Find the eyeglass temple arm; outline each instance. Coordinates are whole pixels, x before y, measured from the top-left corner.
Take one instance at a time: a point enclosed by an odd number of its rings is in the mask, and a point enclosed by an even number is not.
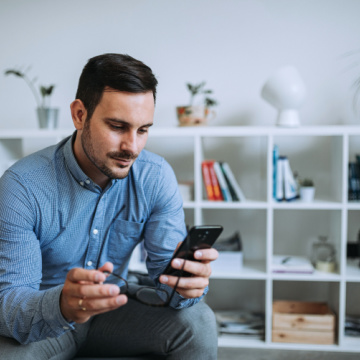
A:
[[[183,259],[184,261],[180,271],[180,273],[178,277],[177,281],[173,289],[167,302],[169,305],[178,287],[179,282],[181,278],[182,272],[183,274],[184,269],[188,254],[188,248],[185,249],[185,254],[186,254],[184,259]],[[189,244],[189,233],[187,233],[186,239],[183,241],[186,241],[187,244]]]

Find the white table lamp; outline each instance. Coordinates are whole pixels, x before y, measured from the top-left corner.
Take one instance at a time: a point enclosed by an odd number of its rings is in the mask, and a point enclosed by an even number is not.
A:
[[[287,127],[295,127],[300,125],[298,109],[302,104],[306,96],[306,87],[297,69],[292,66],[286,66],[277,70],[275,74],[269,78],[262,88],[261,93],[262,98],[278,109],[278,115],[276,125]]]

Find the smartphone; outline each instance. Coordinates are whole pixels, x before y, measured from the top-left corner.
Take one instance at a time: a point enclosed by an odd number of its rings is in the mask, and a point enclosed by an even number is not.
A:
[[[188,234],[180,246],[174,254],[163,273],[168,275],[179,276],[188,277],[193,275],[183,270],[182,275],[180,270],[172,268],[171,261],[175,258],[182,258],[193,261],[199,261],[194,258],[194,252],[199,249],[204,249],[211,248],[223,230],[223,227],[220,225],[205,225],[201,226],[195,226],[191,228]]]

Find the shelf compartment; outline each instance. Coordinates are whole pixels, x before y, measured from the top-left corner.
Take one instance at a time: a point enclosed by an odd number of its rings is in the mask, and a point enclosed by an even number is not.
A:
[[[360,282],[347,282],[346,287],[345,315],[354,316],[357,318],[358,322],[360,322],[360,310],[359,306],[360,290]],[[344,345],[360,348],[360,331],[358,331],[356,336],[346,333],[345,324],[342,330],[344,333],[344,340],[343,338]],[[346,319],[343,320],[346,322]]]
[[[300,178],[312,178],[315,185],[315,199],[327,201],[342,202],[342,196],[343,142],[343,136],[293,136],[274,136],[274,144],[278,145],[280,155],[284,155],[288,158],[292,172],[298,172]]]
[[[353,163],[357,163],[357,158],[360,154],[360,136],[358,135],[350,135],[349,138],[349,156],[348,161]],[[353,205],[356,209],[356,205],[360,206],[360,200],[348,200],[349,204]],[[349,170],[347,166],[346,168],[346,179],[348,179],[349,174]],[[347,181],[346,193],[348,196],[348,183]]]
[[[254,312],[265,312],[265,291],[266,287],[265,280],[255,280],[239,279],[235,280],[231,279],[216,279],[210,278],[209,292],[205,299],[207,303],[214,311],[219,310],[219,311],[226,310],[244,310]]]
[[[341,210],[310,210],[305,211],[301,209],[296,209],[289,211],[284,209],[274,210],[273,249],[273,254],[288,256],[300,256],[311,260],[313,243],[318,241],[318,236],[327,236],[328,242],[334,245],[337,269],[334,273],[327,273],[315,272],[312,276],[337,279],[341,268],[340,264],[341,254]]]
[[[265,136],[252,136],[246,137],[242,136],[236,137],[208,137],[204,136],[202,139],[202,152],[201,160],[214,160],[227,162],[232,170],[237,181],[244,194],[246,199],[261,201],[266,201],[266,197],[267,161],[267,150],[268,138]],[[206,193],[203,187],[203,199],[206,199]]]
[[[326,345],[334,345],[335,335],[334,331],[335,327],[335,316],[326,303],[295,301],[273,301],[273,308],[272,341],[284,343],[306,343]]]
[[[340,293],[340,284],[337,282],[329,282],[325,281],[321,282],[315,281],[316,282],[308,281],[299,282],[289,281],[283,281],[273,280],[273,302],[278,300],[285,301],[321,302],[326,303],[338,319],[340,303],[339,299]],[[335,341],[337,341],[338,333],[338,328],[335,331]]]
[[[23,147],[23,143],[22,139],[6,139],[0,138],[0,176],[16,161],[22,157],[23,157],[23,153],[22,149]]]
[[[240,280],[210,279],[209,292],[205,299],[207,303],[212,309],[215,312],[237,311],[256,314],[256,316],[263,314],[264,318],[264,332],[265,330],[265,292],[266,285],[264,280]],[[265,333],[256,335],[256,338],[252,335],[229,334],[219,333],[219,342],[220,346],[238,346],[248,340],[254,347],[258,344],[264,343]],[[232,290],[228,291],[230,287]]]
[[[218,243],[227,239],[234,235],[236,231],[239,232],[242,243],[244,264],[245,266],[244,271],[250,276],[258,276],[265,269],[266,249],[266,231],[267,215],[265,210],[251,209],[224,209],[220,212],[215,209],[202,209],[202,224],[218,224],[223,226],[224,230],[217,242]]]

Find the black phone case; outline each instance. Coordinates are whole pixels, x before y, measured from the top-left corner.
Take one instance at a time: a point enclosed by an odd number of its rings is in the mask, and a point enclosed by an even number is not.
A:
[[[223,227],[219,225],[213,225],[205,226],[195,226],[191,228],[188,235],[175,253],[163,273],[168,275],[179,276],[188,277],[192,275],[184,270],[181,275],[181,270],[175,269],[171,267],[171,261],[175,258],[183,258],[188,260],[197,261],[194,257],[194,252],[199,249],[211,248],[221,233],[223,229]]]

